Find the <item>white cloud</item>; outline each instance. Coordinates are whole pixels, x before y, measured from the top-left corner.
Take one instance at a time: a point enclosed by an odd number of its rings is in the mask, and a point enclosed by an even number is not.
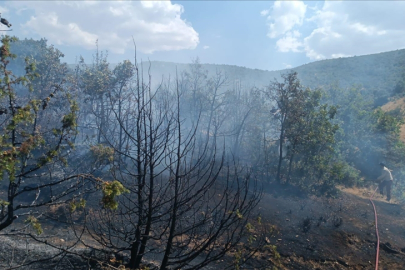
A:
[[[276,44],[276,48],[281,52],[290,52],[288,51],[296,52],[300,52],[302,51],[303,43],[298,40],[298,39],[301,35],[298,31],[294,31],[292,32],[287,32],[285,36],[277,41]]]
[[[405,9],[405,1],[325,1],[321,7],[308,7],[308,13],[313,13],[312,17],[304,19],[306,6],[299,2],[281,2],[276,1],[268,17],[269,25],[268,37],[277,38],[276,47],[280,52],[305,52],[308,57],[313,60],[369,54],[405,48],[405,17],[402,13]],[[295,30],[306,35],[297,36]]]
[[[261,13],[262,16],[270,15],[267,17],[268,25],[268,36],[271,38],[275,38],[280,36],[288,32],[293,29],[297,25],[302,25],[305,15],[307,6],[301,1],[275,1],[273,6],[271,10],[263,10]]]
[[[97,38],[100,49],[106,49],[115,53],[124,53],[126,49],[132,49],[132,35],[135,40],[139,51],[146,53],[152,53],[156,51],[166,51],[188,49],[195,49],[199,42],[199,35],[187,21],[183,20],[181,16],[184,10],[180,4],[173,4],[169,1],[59,1],[14,1],[8,2],[8,6],[18,10],[23,8],[35,11],[34,15],[22,26],[29,32],[33,32],[48,39],[50,43],[54,43],[72,46],[81,46],[88,49],[94,48]]]
[[[270,10],[265,10],[261,11],[260,15],[261,13],[261,16],[265,16],[268,15],[269,11]]]
[[[307,56],[313,59],[333,58],[369,54],[398,49],[405,47],[405,30],[403,26],[405,23],[405,16],[402,14],[405,9],[405,2],[401,1],[390,2],[360,1],[327,1],[321,9],[309,20],[315,23],[316,27],[308,37],[304,38],[305,49]]]
[[[209,49],[211,47],[209,46],[205,45],[207,46],[203,46],[204,51],[205,49]]]
[[[344,57],[348,57],[351,55],[339,54],[332,54],[332,58],[339,58]]]
[[[46,31],[46,38],[55,43],[59,45],[66,43],[66,39],[69,38],[68,43],[73,44],[79,44],[84,47],[88,49],[94,48],[98,36],[94,34],[85,31],[81,29],[78,25],[74,23],[62,24],[59,22],[57,14],[54,12],[38,17],[33,17],[29,20],[30,28],[33,29],[41,29],[42,31]]]
[[[7,8],[0,6],[0,13],[3,14],[7,14],[9,10]]]

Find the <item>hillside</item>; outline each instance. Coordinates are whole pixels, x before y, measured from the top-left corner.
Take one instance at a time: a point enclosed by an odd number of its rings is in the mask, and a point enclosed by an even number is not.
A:
[[[304,85],[313,87],[326,85],[337,81],[342,87],[347,87],[356,84],[360,84],[369,91],[383,92],[387,91],[391,92],[398,80],[403,74],[405,70],[405,50],[398,50],[396,51],[386,52],[377,54],[353,57],[324,60],[305,65],[295,68],[298,73]]]
[[[382,106],[382,110],[389,112],[390,111],[398,109],[402,111],[404,111],[405,107],[405,98],[401,98],[393,101],[391,101]],[[405,141],[405,124],[403,124],[400,129],[400,138],[404,143]]]
[[[280,75],[291,70],[298,72],[298,77],[303,85],[312,88],[324,87],[333,84],[337,84],[341,87],[345,88],[355,85],[361,85],[366,91],[374,94],[384,99],[392,95],[393,90],[398,81],[405,73],[405,49],[380,53],[376,54],[343,58],[331,59],[317,61],[290,69],[272,71],[255,69],[231,65],[215,64],[202,64],[203,69],[208,71],[208,76],[213,75],[219,70],[228,77],[228,85],[232,86],[233,82],[237,81],[241,83],[243,89],[249,89],[252,87],[264,87],[269,85],[275,79],[280,79]],[[173,78],[177,75],[189,69],[190,64],[158,61],[153,61],[149,62],[145,61],[140,65],[143,65],[145,79],[149,68],[152,78],[152,84],[156,86],[162,81],[162,78]],[[115,68],[116,64],[110,64],[111,68]],[[73,64],[68,65],[73,68]]]
[[[303,85],[313,88],[325,86],[330,84],[337,83],[342,87],[348,87],[354,85],[361,85],[368,91],[377,93],[379,95],[390,95],[400,77],[404,74],[405,68],[405,49],[370,55],[324,60],[314,62],[291,69],[298,72],[298,76]],[[255,86],[260,87],[267,86],[274,78],[278,79],[282,73],[288,72],[290,69],[275,71],[268,71],[228,65],[203,64],[203,69],[207,70],[210,75],[214,74],[218,70],[223,71],[227,76],[230,82],[237,80],[241,81],[244,86],[248,87]],[[167,78],[170,74],[174,78],[177,69],[178,74],[187,69],[189,65],[166,62],[151,61],[151,70],[152,78],[159,81],[163,76]],[[148,67],[147,62],[144,67]]]

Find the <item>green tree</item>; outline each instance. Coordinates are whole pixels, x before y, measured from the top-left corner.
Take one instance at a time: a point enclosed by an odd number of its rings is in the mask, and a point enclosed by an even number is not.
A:
[[[286,74],[282,75],[284,81],[280,83],[276,81],[271,84],[267,90],[267,95],[276,106],[272,109],[272,117],[277,122],[276,131],[278,135],[278,161],[276,178],[278,182],[287,181],[287,184],[293,176],[296,182],[305,187],[319,184],[329,167],[335,141],[335,134],[338,129],[338,125],[331,123],[337,111],[336,107],[321,104],[322,91],[318,90],[312,90],[303,87],[297,77],[297,72],[291,72]],[[284,148],[284,143],[288,146]]]
[[[63,58],[64,54],[53,46],[48,46],[46,39],[37,40],[29,39],[25,39],[23,40],[18,40],[10,44],[10,51],[17,56],[13,61],[9,63],[9,69],[11,69],[15,75],[20,76],[25,75],[25,62],[27,58],[31,64],[32,62],[36,67],[35,72],[41,75],[36,77],[31,81],[34,91],[30,95],[40,94],[47,95],[52,91],[54,85],[59,83],[64,79],[65,79],[69,72],[67,64],[61,62],[61,58]]]
[[[403,114],[399,111],[384,112],[381,108],[375,107],[375,103],[371,95],[365,94],[360,87],[354,87],[343,89],[336,85],[332,85],[327,88],[328,97],[325,100],[339,106],[335,121],[340,126],[340,130],[337,134],[336,158],[345,163],[353,169],[360,171],[363,176],[369,179],[374,179],[378,176],[379,170],[378,162],[384,161],[388,163],[391,168],[396,167],[402,162],[399,138],[399,133],[400,127],[403,122]]]
[[[41,81],[41,76],[47,76],[47,74],[37,73],[34,65],[27,56],[24,76],[16,76],[9,69],[9,65],[17,56],[10,52],[10,45],[19,40],[13,37],[5,36],[1,39],[0,56],[0,170],[2,179],[1,188],[8,190],[0,194],[0,230],[10,226],[19,215],[28,215],[24,211],[31,209],[38,209],[43,206],[62,204],[75,201],[76,198],[81,198],[80,190],[91,187],[98,186],[105,190],[111,190],[110,184],[87,174],[77,172],[75,167],[71,170],[66,169],[68,154],[74,147],[72,140],[77,132],[77,120],[78,105],[71,95],[72,87],[68,75],[61,76],[59,81],[54,77]],[[105,192],[104,199],[114,200],[118,192]],[[38,220],[33,217],[27,219],[40,233]],[[57,58],[62,56],[57,51],[50,49],[48,53],[56,53],[50,56],[57,64]],[[48,91],[36,91],[35,88],[40,86],[49,85]],[[115,184],[113,189],[119,188],[119,185]],[[48,68],[54,72],[53,67]]]
[[[97,50],[97,51],[92,65],[86,65],[82,57],[77,69],[79,84],[78,84],[84,95],[84,103],[82,107],[86,108],[83,112],[82,126],[96,132],[96,143],[101,143],[106,140],[102,138],[106,134],[109,127],[108,119],[110,115],[111,111],[108,104],[109,100],[107,96],[111,94],[114,79],[112,71],[107,60],[107,56]]]
[[[286,135],[286,131],[291,121],[295,121],[293,116],[296,112],[296,109],[299,108],[302,100],[303,89],[297,77],[297,72],[291,72],[283,75],[282,74],[283,82],[274,81],[267,89],[266,93],[275,106],[271,112],[275,117],[277,124],[276,131],[279,143],[278,148],[279,149],[276,179],[280,184],[282,181],[281,172],[282,174],[282,163],[285,156],[284,149],[284,145],[287,139]]]
[[[297,121],[299,129],[295,129],[291,137],[293,140],[290,147],[289,162],[288,180],[294,177],[296,182],[302,187],[309,190],[321,189],[321,193],[328,192],[337,184],[329,175],[334,165],[335,135],[339,128],[337,124],[332,123],[337,111],[336,107],[325,104],[319,105],[320,97],[320,91],[309,92],[310,97],[307,102],[306,111],[308,112],[303,121]],[[294,173],[291,168],[295,169]]]

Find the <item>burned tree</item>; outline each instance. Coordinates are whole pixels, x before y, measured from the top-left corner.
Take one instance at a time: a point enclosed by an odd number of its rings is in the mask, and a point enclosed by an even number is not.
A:
[[[178,79],[174,84],[161,85],[156,91],[151,90],[150,81],[144,82],[136,64],[134,82],[130,90],[132,103],[120,108],[116,105],[112,107],[115,123],[119,128],[110,128],[108,138],[119,138],[121,128],[127,137],[122,148],[118,139],[108,141],[109,147],[114,148],[116,162],[112,170],[113,177],[118,180],[131,192],[119,198],[119,204],[117,210],[103,209],[86,209],[88,233],[101,245],[112,252],[129,254],[130,258],[128,265],[131,269],[138,269],[147,256],[154,254],[160,259],[160,269],[198,269],[218,260],[233,249],[243,249],[241,242],[247,238],[251,227],[247,226],[253,214],[253,210],[259,201],[260,193],[251,174],[243,174],[241,168],[234,164],[227,165],[223,151],[217,151],[214,138],[202,136],[203,140],[199,142],[199,115],[196,121],[187,121],[181,102],[181,91]],[[242,257],[251,255],[255,248],[247,252],[241,251]],[[261,241],[257,239],[246,244],[254,245]]]

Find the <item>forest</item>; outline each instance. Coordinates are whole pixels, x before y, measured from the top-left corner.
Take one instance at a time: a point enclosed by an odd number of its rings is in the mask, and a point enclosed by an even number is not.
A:
[[[312,269],[282,266],[283,249],[273,239],[278,239],[274,217],[264,210],[267,196],[284,197],[295,196],[327,201],[341,198],[342,189],[366,189],[372,187],[380,173],[379,163],[383,162],[391,169],[395,180],[392,197],[400,208],[405,201],[405,135],[401,129],[404,124],[405,68],[404,51],[375,55],[322,61],[275,73],[249,69],[245,75],[241,68],[204,65],[197,59],[177,69],[167,63],[158,72],[159,62],[143,62],[135,57],[117,64],[109,63],[108,54],[97,49],[91,61],[82,58],[73,66],[63,62],[63,53],[43,39],[36,40],[2,36],[0,52],[0,167],[2,178],[0,185],[0,236],[4,242],[1,253],[16,255],[0,257],[1,269],[220,269]],[[382,70],[385,65],[393,67],[390,74],[379,75],[379,68],[368,74],[374,81],[365,80],[367,61],[372,62],[377,58]],[[329,220],[338,230],[342,223],[342,216],[317,217],[318,226]],[[315,224],[315,217],[296,221],[306,234]]]

